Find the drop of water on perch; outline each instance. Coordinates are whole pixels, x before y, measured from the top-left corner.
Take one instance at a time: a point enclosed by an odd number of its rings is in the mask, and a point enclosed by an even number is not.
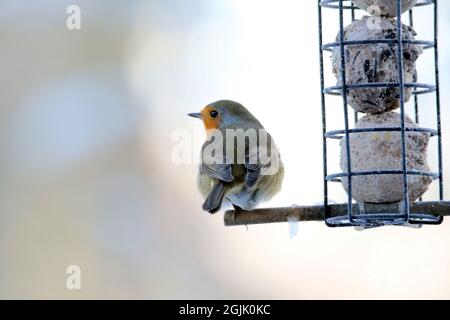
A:
[[[289,234],[290,239],[293,239],[296,235],[297,237],[298,231],[298,218],[296,217],[288,217],[287,222],[288,220]]]

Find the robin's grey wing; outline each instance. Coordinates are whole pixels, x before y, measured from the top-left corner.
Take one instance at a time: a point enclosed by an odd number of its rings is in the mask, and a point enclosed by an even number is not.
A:
[[[271,165],[272,157],[278,156],[277,149],[269,150],[270,154],[264,153],[265,151],[260,145],[258,148],[254,148],[248,149],[246,155],[244,164],[246,169],[245,182],[246,187],[250,188],[256,185],[260,178],[265,172],[265,169]]]
[[[257,182],[260,176],[261,171],[261,167],[259,163],[253,164],[249,163],[245,163],[245,166],[247,170],[247,172],[245,176],[245,183],[246,187],[250,188],[254,186]]]
[[[246,151],[245,162],[244,164],[246,169],[245,182],[245,186],[249,188],[253,187],[258,181],[260,177],[261,173],[261,168],[262,166],[260,161],[259,152],[259,148],[248,148]]]
[[[215,145],[216,137],[213,136],[204,143],[202,147],[202,152],[201,156],[202,162],[200,166],[200,173],[205,174],[211,178],[217,179],[226,182],[230,182],[234,180],[232,173],[232,167],[228,160],[226,162],[226,156],[214,149]],[[219,144],[219,146],[223,146],[223,144]],[[212,154],[214,151],[214,157]]]
[[[231,164],[220,164],[216,162],[211,162],[213,163],[202,163],[200,167],[201,174],[202,173],[208,175],[209,177],[217,179],[226,182],[230,182],[234,180],[234,178],[232,174],[232,169]]]

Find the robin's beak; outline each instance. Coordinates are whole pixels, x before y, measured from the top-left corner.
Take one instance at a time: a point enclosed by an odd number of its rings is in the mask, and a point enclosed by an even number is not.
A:
[[[188,113],[188,116],[200,119],[202,119],[202,117],[201,113]]]

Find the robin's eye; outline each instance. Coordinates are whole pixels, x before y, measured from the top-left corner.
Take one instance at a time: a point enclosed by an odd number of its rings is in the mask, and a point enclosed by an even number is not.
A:
[[[213,118],[217,117],[219,114],[219,112],[215,110],[214,110],[210,112],[210,116]]]

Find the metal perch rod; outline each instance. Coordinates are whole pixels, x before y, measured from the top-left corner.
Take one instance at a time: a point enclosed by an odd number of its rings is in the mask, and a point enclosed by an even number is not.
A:
[[[285,222],[289,220],[308,221],[323,221],[325,217],[325,210],[323,205],[317,206],[296,206],[281,208],[264,208],[247,211],[240,211],[230,210],[225,212],[224,219],[225,226],[233,226]],[[429,202],[416,202],[410,204],[410,214],[416,213],[433,215],[438,216],[450,216],[450,201],[434,201]],[[396,203],[391,204],[365,204],[365,211],[372,213],[398,212],[400,206]],[[347,214],[347,204],[338,204],[334,205],[328,205],[328,217],[342,216]],[[359,207],[356,203],[353,207],[354,214],[360,214]]]

